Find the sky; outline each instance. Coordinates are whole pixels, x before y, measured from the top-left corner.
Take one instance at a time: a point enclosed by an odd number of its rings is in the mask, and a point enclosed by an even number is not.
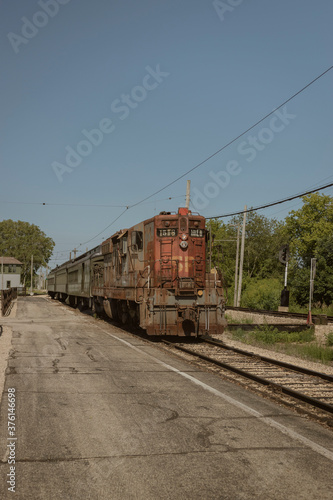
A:
[[[220,215],[271,202],[332,182],[333,130],[332,69],[284,106],[280,105],[333,65],[333,2],[329,0],[227,0],[223,1],[199,0],[95,0],[2,0],[0,4],[1,64],[0,89],[1,108],[0,125],[0,220],[23,220],[38,226],[57,243],[50,265],[59,264],[69,258],[69,252],[75,248],[80,252],[95,246],[118,230],[131,226],[164,210],[174,211],[185,204],[186,181],[191,179],[191,209],[207,217]],[[301,200],[295,201],[259,212],[268,217],[284,218],[290,210],[301,207]],[[209,160],[204,161],[272,111],[271,115]],[[332,187],[324,193],[333,195]]]

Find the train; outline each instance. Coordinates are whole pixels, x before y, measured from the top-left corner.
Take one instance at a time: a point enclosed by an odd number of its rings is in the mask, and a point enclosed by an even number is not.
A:
[[[123,325],[135,325],[145,330],[148,335],[163,336],[196,337],[207,334],[221,334],[226,326],[225,309],[225,298],[222,276],[216,268],[210,269],[206,250],[208,235],[205,218],[182,206],[177,212],[162,212],[128,229],[120,230],[97,246],[81,255],[58,266],[50,271],[47,281],[48,294],[51,298],[63,301],[74,307],[89,308],[97,314],[104,314]]]

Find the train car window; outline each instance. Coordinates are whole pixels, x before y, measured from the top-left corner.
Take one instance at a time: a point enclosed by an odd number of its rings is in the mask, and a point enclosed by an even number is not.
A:
[[[177,229],[173,228],[158,228],[157,231],[157,236],[160,237],[173,237],[177,236],[178,232]]]
[[[131,241],[132,247],[133,252],[142,251],[143,247],[143,232],[141,231],[133,231],[132,233],[132,237]]]
[[[69,271],[68,278],[68,282],[71,283],[77,283],[78,281],[78,270],[70,272]]]

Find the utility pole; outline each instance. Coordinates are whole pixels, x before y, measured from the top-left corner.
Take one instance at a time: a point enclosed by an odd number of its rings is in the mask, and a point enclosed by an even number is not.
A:
[[[33,293],[33,254],[31,257],[31,285],[30,294],[32,297]]]
[[[311,312],[313,296],[314,284],[314,280],[316,272],[316,258],[311,258],[310,280],[310,284],[309,303],[309,311],[307,321],[308,324],[312,325],[312,310]]]
[[[237,228],[237,241],[236,256],[235,273],[235,277],[234,296],[234,302],[233,304],[235,308],[237,305],[237,285],[238,273],[239,253],[239,248],[240,230],[240,226],[238,223]]]
[[[190,201],[190,187],[191,181],[189,180],[187,180],[187,184],[186,199],[186,208],[189,209]]]
[[[245,238],[246,218],[247,209],[247,205],[245,205],[244,208],[243,224],[242,231],[241,253],[240,260],[239,277],[238,288],[237,303],[237,307],[240,307],[241,294],[242,282],[243,264],[244,258]]]
[[[211,273],[212,257],[212,233],[211,222],[210,220],[209,237],[209,273]]]
[[[73,251],[74,253],[74,261],[76,258],[77,249],[75,247]]]

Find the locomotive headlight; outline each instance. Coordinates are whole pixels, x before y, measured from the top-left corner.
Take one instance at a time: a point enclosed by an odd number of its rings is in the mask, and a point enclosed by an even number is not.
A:
[[[188,239],[187,235],[186,234],[182,234],[181,238],[183,239],[181,240],[185,240],[184,241]]]
[[[180,242],[180,246],[182,249],[186,249],[188,246],[188,242],[186,241],[182,241]]]
[[[202,297],[203,293],[203,290],[198,290],[198,296],[201,297]]]

